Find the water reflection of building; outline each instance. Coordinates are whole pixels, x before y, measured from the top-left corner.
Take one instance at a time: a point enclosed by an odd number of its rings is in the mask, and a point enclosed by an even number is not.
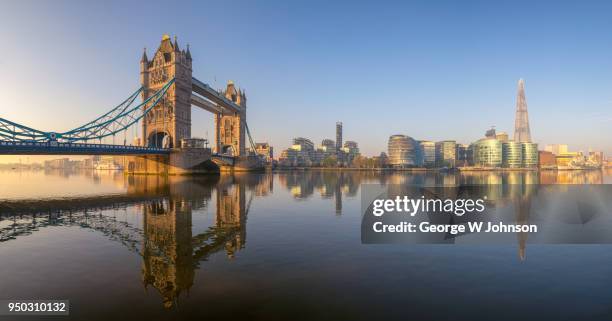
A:
[[[447,189],[437,190],[437,196],[443,198],[481,198],[487,200],[487,208],[506,208],[512,211],[507,213],[512,216],[502,216],[507,224],[531,224],[532,214],[532,200],[537,196],[540,189],[550,184],[605,184],[604,172],[600,170],[591,170],[589,171],[472,171],[449,173],[423,172],[415,173],[393,173],[386,177],[388,195],[404,195],[419,197],[423,194],[415,195],[407,194],[413,191],[409,186],[444,187],[450,187]],[[521,260],[526,259],[526,249],[529,233],[520,232],[516,234],[518,246],[518,255]],[[471,187],[462,190],[463,186]],[[458,195],[469,191],[469,194]],[[443,242],[449,242],[446,238]]]
[[[246,201],[246,189],[244,184],[222,184],[218,185],[216,194],[217,196],[216,227],[221,230],[230,231],[234,233],[228,233],[224,243],[224,247],[228,258],[234,258],[236,252],[244,247],[246,240],[246,217],[247,209],[250,205],[252,199],[250,197],[248,207]]]
[[[343,205],[343,196],[355,197],[358,194],[360,185],[364,183],[379,183],[384,182],[387,174],[382,173],[355,171],[341,171],[314,170],[310,171],[297,171],[278,173],[279,181],[292,195],[295,199],[306,199],[310,197],[317,191],[322,199],[329,199],[334,198],[335,214],[341,214]]]
[[[144,211],[143,215],[145,236],[144,241],[142,272],[142,280],[145,288],[150,285],[159,291],[163,299],[164,307],[169,308],[174,305],[182,291],[188,290],[193,285],[194,275],[194,264],[193,251],[191,239],[192,235],[191,209],[187,203],[172,199],[168,201],[159,201],[148,204],[143,207]]]
[[[256,195],[269,195],[273,187],[270,174],[236,174],[211,178],[195,179],[180,177],[167,178],[161,177],[132,177],[129,190],[133,193],[146,191],[165,192],[170,195],[167,199],[146,204],[143,208],[144,234],[142,279],[145,286],[153,286],[161,295],[166,308],[173,307],[181,294],[192,286],[196,267],[211,255],[222,252],[231,260],[246,244],[246,221],[251,202]],[[193,236],[192,211],[206,206],[213,196],[216,204],[214,224],[202,232]]]

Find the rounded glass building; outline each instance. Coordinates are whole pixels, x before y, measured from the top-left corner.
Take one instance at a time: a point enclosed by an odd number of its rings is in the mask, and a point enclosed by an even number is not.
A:
[[[517,142],[511,141],[502,144],[502,166],[506,168],[519,168],[523,167],[522,144]]]
[[[415,140],[409,136],[401,135],[393,135],[389,137],[388,146],[388,163],[393,167],[412,167],[417,165],[417,158],[418,146]]]
[[[535,143],[521,143],[522,147],[522,159],[523,167],[528,168],[533,168],[538,166],[539,157],[538,152],[538,145]]]
[[[473,147],[473,151],[474,165],[481,167],[501,167],[502,163],[502,143],[498,140],[494,138],[484,138],[479,140],[475,143]]]

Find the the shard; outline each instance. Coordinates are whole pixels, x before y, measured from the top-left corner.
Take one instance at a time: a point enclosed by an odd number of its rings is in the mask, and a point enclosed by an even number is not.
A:
[[[531,142],[531,138],[530,131],[528,115],[527,104],[525,96],[524,84],[524,80],[520,79],[518,83],[518,87],[516,107],[515,124],[515,128],[513,140],[516,142]]]

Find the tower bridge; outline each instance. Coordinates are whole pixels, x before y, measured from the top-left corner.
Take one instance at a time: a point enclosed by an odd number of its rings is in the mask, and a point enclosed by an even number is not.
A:
[[[0,155],[126,155],[126,170],[131,173],[156,174],[184,174],[208,172],[217,168],[224,170],[255,170],[264,168],[260,157],[246,153],[247,139],[254,152],[254,143],[247,124],[247,94],[230,80],[224,90],[216,90],[193,76],[192,57],[189,46],[181,50],[176,37],[172,40],[165,34],[150,60],[145,49],[140,62],[140,88],[119,105],[94,120],[68,131],[41,131],[0,117]],[[212,113],[214,118],[215,138],[211,149],[204,146],[203,140],[191,138],[191,115],[192,105]],[[135,128],[140,132],[139,142],[135,146],[127,144],[125,132]],[[102,144],[102,139],[112,137],[114,143],[116,135],[124,137],[122,144]],[[140,104],[134,103],[139,96],[143,99]]]

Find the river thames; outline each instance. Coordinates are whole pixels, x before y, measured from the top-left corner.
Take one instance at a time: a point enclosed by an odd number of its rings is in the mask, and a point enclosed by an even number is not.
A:
[[[355,320],[396,319],[439,320],[453,318],[480,320],[518,320],[530,312],[530,319],[599,320],[612,316],[612,244],[530,244],[519,234],[512,244],[483,245],[447,244],[361,244],[361,189],[364,184],[430,184],[437,185],[476,184],[498,186],[554,184],[612,184],[612,171],[430,173],[337,171],[298,171],[190,177],[124,176],[121,172],[99,171],[72,172],[0,170],[0,299],[70,299],[70,315],[55,320],[179,320],[202,319],[309,320]],[[503,206],[512,206],[503,193],[488,196]],[[21,316],[18,320],[37,320],[34,316]]]

